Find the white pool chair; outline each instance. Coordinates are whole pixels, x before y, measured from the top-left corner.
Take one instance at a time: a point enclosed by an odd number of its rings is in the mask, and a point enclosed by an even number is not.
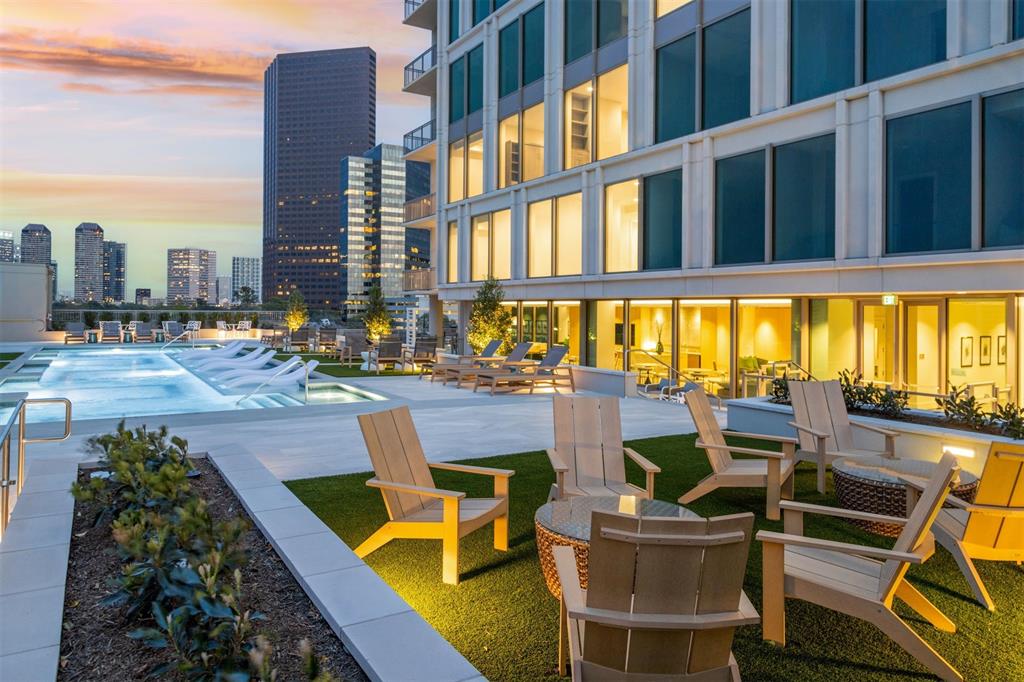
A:
[[[211,378],[214,382],[222,384],[227,381],[251,375],[262,375],[266,377],[272,376],[276,372],[287,366],[295,365],[302,360],[298,357],[293,357],[286,360],[275,365],[270,362],[274,352],[265,355],[266,362],[262,363],[255,363],[249,366],[236,367],[232,369],[218,372]]]
[[[275,355],[276,351],[264,348],[257,348],[245,355],[235,358],[221,359],[212,361],[201,366],[197,366],[194,368],[208,375],[216,375],[233,370],[254,370],[266,366]]]
[[[209,359],[232,357],[238,354],[245,346],[245,341],[234,341],[221,348],[213,349],[199,349],[180,352],[177,357],[183,362],[202,361]]]
[[[235,388],[247,385],[254,385],[263,384],[268,387],[276,387],[289,386],[303,383],[308,375],[307,373],[312,373],[319,362],[311,360],[304,364],[297,358],[293,358],[282,365],[263,370],[249,372],[235,378],[222,382],[226,388]]]

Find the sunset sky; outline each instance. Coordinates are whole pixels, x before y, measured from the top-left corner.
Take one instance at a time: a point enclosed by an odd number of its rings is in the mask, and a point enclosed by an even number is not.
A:
[[[164,294],[167,247],[192,246],[216,249],[220,274],[229,274],[231,256],[261,254],[262,138],[262,79],[264,70],[276,53],[367,45],[377,52],[377,141],[400,143],[403,134],[429,119],[427,98],[401,93],[402,67],[429,46],[429,32],[401,25],[403,0],[0,0],[0,230],[19,231],[28,222],[44,223],[52,230],[62,292],[73,286],[73,229],[82,221],[98,222],[109,239],[128,242],[128,291],[149,286],[157,297]]]

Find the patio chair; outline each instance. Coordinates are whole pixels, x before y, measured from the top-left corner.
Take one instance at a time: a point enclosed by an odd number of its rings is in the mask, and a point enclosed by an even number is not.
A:
[[[252,320],[240,320],[237,324],[235,330],[237,334],[248,336],[252,329]]]
[[[479,355],[460,355],[456,362],[438,362],[433,365],[431,376],[431,382],[440,377],[445,384],[447,379],[447,372],[449,368],[462,368],[468,366],[474,366],[476,367],[485,366],[487,361],[501,358],[497,354],[504,342],[501,340],[491,340],[487,344],[481,351]]]
[[[412,353],[404,347],[400,336],[383,337],[377,346],[369,354],[369,366],[379,374],[383,365],[390,363],[395,370],[400,366],[403,372],[406,364],[412,362]]]
[[[453,585],[459,582],[458,555],[460,538],[494,521],[494,549],[508,551],[509,503],[509,479],[515,472],[511,470],[489,468],[452,463],[427,463],[408,406],[402,406],[394,409],[357,416],[376,476],[365,484],[381,490],[389,520],[354,550],[361,559],[391,541],[398,538],[442,540],[442,581]],[[494,498],[466,498],[465,493],[441,489],[435,486],[430,469],[443,470],[490,476],[494,478]]]
[[[222,320],[216,320],[216,327],[219,332],[223,332],[226,334],[229,330],[226,321]]]
[[[548,350],[544,357],[539,363],[524,366],[518,371],[490,371],[477,373],[474,388],[475,393],[480,386],[488,385],[492,396],[499,385],[504,385],[513,390],[518,387],[529,386],[531,395],[537,385],[548,383],[555,387],[562,383],[569,383],[571,393],[576,391],[571,368],[560,364],[569,350],[566,346],[552,345]]]
[[[366,329],[344,329],[344,342],[338,342],[337,347],[338,358],[339,362],[345,365],[360,364],[363,362],[361,353],[365,352],[369,353],[372,349],[372,345],[368,341]]]
[[[579,496],[610,496],[629,495],[653,499],[655,473],[660,473],[661,469],[632,449],[624,446],[622,440],[619,398],[614,396],[586,397],[554,395],[553,403],[555,448],[545,450],[556,475],[556,481],[551,488],[548,500]],[[625,470],[625,457],[629,457],[646,472],[646,488],[640,488],[627,482]]]
[[[136,322],[134,329],[135,341],[139,343],[153,343],[154,338],[151,326],[149,323],[141,322]]]
[[[162,325],[165,333],[166,341],[169,342],[181,336],[185,331],[183,326],[181,323],[172,321],[163,321]]]
[[[517,371],[526,366],[537,364],[532,360],[525,360],[533,345],[533,342],[523,342],[516,345],[506,357],[494,356],[492,358],[478,357],[469,365],[456,365],[447,367],[443,380],[444,386],[451,380],[455,380],[456,387],[460,387],[463,382],[469,380],[475,380],[478,374],[485,371],[491,372],[498,371],[510,372]]]
[[[117,343],[121,343],[121,335],[122,327],[120,322],[114,321],[100,321],[101,341],[103,343],[110,342]]]
[[[729,432],[730,436],[757,439],[781,444],[782,452],[728,445],[715,417],[709,400],[703,388],[697,387],[685,393],[685,402],[699,434],[695,446],[704,450],[713,471],[692,489],[679,498],[679,504],[688,504],[719,488],[766,488],[766,517],[774,521],[780,519],[779,498],[792,499],[793,495],[796,439],[769,435]],[[733,454],[752,455],[758,459],[733,459]]]
[[[896,597],[939,630],[952,633],[957,627],[905,578],[909,565],[922,563],[934,553],[934,539],[930,531],[959,472],[955,457],[947,454],[939,462],[908,518],[893,517],[845,509],[790,502],[781,503],[785,513],[785,533],[759,531],[757,537],[763,544],[763,638],[785,645],[785,598],[800,599],[871,623],[940,679],[962,681],[962,676],[917,633],[892,607]],[[803,515],[808,513],[904,525],[892,550],[813,538],[803,536]]]
[[[64,342],[65,344],[76,343],[86,343],[87,339],[86,333],[85,324],[80,322],[69,322],[65,324],[65,335]]]
[[[420,379],[427,373],[432,371],[432,367],[436,363],[437,343],[438,340],[436,336],[417,336],[415,342],[412,354],[412,361],[414,365],[420,369]]]
[[[316,332],[317,345],[320,352],[329,354],[335,352],[338,344],[338,330],[333,327],[317,327]]]
[[[261,385],[265,387],[286,387],[298,384],[303,385],[319,364],[317,360],[310,360],[304,363],[297,357],[293,357],[279,365],[260,370],[236,370],[224,374],[218,380],[225,388],[236,388],[248,385]]]
[[[899,434],[893,431],[861,423],[851,423],[839,381],[795,381],[788,381],[794,417],[794,421],[788,423],[797,431],[799,443],[796,453],[796,460],[814,462],[817,467],[817,491],[824,494],[826,483],[826,469],[836,458],[874,456],[894,457],[894,440]],[[853,430],[854,426],[885,437],[885,447],[883,451],[859,448],[854,445]]]
[[[937,541],[952,554],[978,601],[990,611],[995,611],[995,605],[974,565],[974,560],[1024,562],[1024,445],[992,442],[980,480],[974,503],[968,503],[953,495],[948,496],[947,501],[952,507],[943,508],[939,513],[932,530]]]
[[[305,348],[307,351],[310,345],[311,335],[311,328],[305,327],[289,332],[289,344],[292,350],[301,349]]]
[[[559,672],[564,674],[564,641],[567,637],[573,680],[617,680],[642,682],[691,680],[695,682],[738,681],[741,675],[731,650],[736,627],[758,624],[760,617],[742,588],[754,518],[750,513],[703,519],[659,518],[595,511],[592,516],[588,566],[588,589],[582,589],[573,548],[559,545],[553,551],[562,591],[562,636],[559,647]]]

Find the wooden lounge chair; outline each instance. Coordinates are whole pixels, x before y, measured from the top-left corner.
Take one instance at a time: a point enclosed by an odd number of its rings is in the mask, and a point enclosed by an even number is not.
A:
[[[406,364],[412,362],[412,354],[403,344],[400,336],[383,337],[375,348],[371,352],[369,358],[370,368],[375,370],[379,375],[383,366],[390,363],[394,370],[400,368],[404,372]]]
[[[974,504],[970,504],[951,494],[946,501],[954,507],[943,508],[939,513],[932,530],[937,541],[952,554],[978,601],[989,610],[995,610],[995,605],[974,565],[974,560],[1024,562],[1024,446],[993,441],[981,476]]]
[[[121,335],[122,327],[120,322],[114,321],[100,321],[101,341],[103,343],[110,342],[117,343],[121,343]]]
[[[567,346],[553,345],[548,350],[543,359],[538,363],[524,364],[517,368],[505,366],[496,371],[491,370],[477,373],[474,388],[475,393],[480,386],[489,386],[491,396],[499,386],[504,385],[512,389],[529,386],[531,395],[537,386],[546,383],[555,386],[562,383],[569,383],[571,392],[576,392],[571,367],[559,365],[569,350]]]
[[[65,337],[64,342],[65,344],[76,343],[86,343],[87,339],[86,334],[85,324],[80,322],[69,322],[65,324]]]
[[[494,548],[503,552],[508,550],[509,498],[509,479],[515,471],[449,463],[428,463],[422,450],[408,406],[369,414],[359,415],[358,419],[376,476],[365,484],[381,490],[389,521],[355,549],[355,553],[362,558],[396,538],[425,539],[441,539],[443,544],[442,577],[444,583],[457,584],[459,580],[458,561],[459,539],[494,521]],[[494,478],[494,498],[465,498],[465,493],[436,488],[429,469],[435,469],[490,476]]]
[[[793,475],[796,463],[794,457],[796,439],[769,435],[729,432],[730,436],[749,438],[773,442],[782,444],[782,452],[771,451],[728,445],[712,410],[709,400],[703,388],[697,387],[685,393],[685,401],[698,431],[697,447],[704,449],[713,472],[701,481],[692,489],[679,498],[679,504],[687,504],[718,488],[738,488],[762,487],[766,489],[766,517],[777,521],[780,517],[779,504],[780,498],[793,499]],[[761,459],[733,459],[732,454],[752,455]]]
[[[754,518],[751,513],[704,519],[655,518],[597,511],[593,512],[588,564],[588,589],[582,590],[572,547],[556,546],[553,553],[561,585],[563,636],[560,640],[559,673],[564,674],[564,638],[567,634],[573,680],[618,680],[642,682],[690,680],[694,682],[739,681],[738,665],[731,651],[735,628],[759,623],[759,615],[742,589]]]
[[[817,491],[824,494],[826,483],[826,468],[838,457],[884,456],[894,457],[894,442],[897,432],[865,424],[850,421],[839,381],[792,381],[788,382],[794,416],[794,420],[788,424],[796,429],[799,441],[796,457],[797,462],[804,461],[814,462],[817,467]],[[853,426],[884,436],[886,445],[883,451],[858,448],[854,445]]]
[[[437,336],[417,336],[412,353],[411,359],[415,367],[419,368],[421,378],[428,373],[432,373],[432,368],[437,360],[436,356],[437,350]]]
[[[535,365],[535,361],[525,359],[533,345],[533,342],[523,342],[517,344],[508,355],[504,357],[496,356],[492,358],[478,358],[470,365],[464,365],[450,366],[445,372],[443,382],[446,386],[449,381],[454,380],[457,387],[461,387],[462,382],[475,379],[480,372],[491,372],[495,371],[506,372],[512,372],[519,371],[526,366]]]
[[[894,611],[893,602],[896,597],[941,631],[956,632],[956,626],[905,578],[910,563],[921,564],[934,553],[934,538],[929,532],[960,470],[953,455],[944,455],[908,518],[892,517],[845,509],[790,502],[783,502],[785,533],[759,531],[757,537],[763,544],[763,638],[785,645],[784,598],[800,599],[871,623],[940,679],[962,681],[963,677]],[[900,524],[904,527],[892,550],[818,539],[803,536],[803,516],[806,512],[840,517]]]
[[[135,342],[140,343],[153,342],[154,338],[150,323],[136,322],[134,330]]]
[[[373,349],[367,338],[367,333],[365,329],[344,329],[344,342],[338,342],[337,347],[338,359],[340,363],[351,366],[353,364],[362,364],[363,361],[361,355],[362,352],[369,352]]]
[[[485,366],[487,361],[503,359],[503,356],[496,355],[503,345],[503,340],[491,340],[481,351],[479,355],[460,355],[456,362],[436,362],[432,369],[431,378],[431,382],[439,378],[445,383],[448,375],[446,371],[450,368],[459,368],[467,366],[472,366],[476,367]]]
[[[633,450],[623,446],[619,405],[619,398],[614,396],[588,397],[554,395],[553,400],[555,447],[546,451],[556,475],[556,483],[552,485],[549,499],[561,499],[574,496],[593,495],[607,496],[632,495],[653,499],[654,476],[662,470]],[[640,488],[626,482],[624,456],[629,457],[646,472],[646,488]]]

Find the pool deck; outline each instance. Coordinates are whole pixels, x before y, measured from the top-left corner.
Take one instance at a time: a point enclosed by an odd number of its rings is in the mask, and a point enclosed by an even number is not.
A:
[[[372,377],[341,380],[346,384],[381,395],[386,401],[332,404],[252,410],[130,418],[128,425],[169,426],[173,434],[186,438],[193,452],[211,451],[236,443],[255,455],[280,481],[365,471],[371,468],[355,415],[405,404],[410,407],[425,451],[430,461],[443,461],[538,450],[554,445],[550,392],[531,395],[521,392],[491,396],[412,377]],[[621,399],[624,438],[629,439],[694,432],[695,428],[684,405],[637,398]],[[84,458],[83,442],[91,435],[111,431],[117,420],[75,421],[71,440],[63,443],[30,445],[28,452],[29,459],[61,457]],[[57,425],[33,425],[30,431],[41,434],[56,429]]]

